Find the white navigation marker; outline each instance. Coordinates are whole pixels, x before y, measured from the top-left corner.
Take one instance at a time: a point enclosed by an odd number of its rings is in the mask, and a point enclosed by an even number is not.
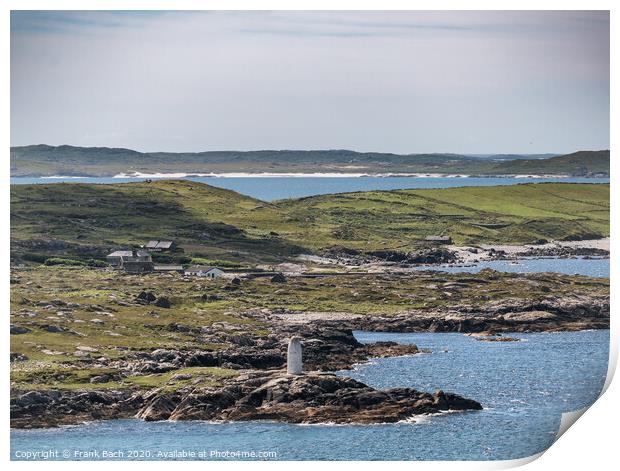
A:
[[[287,374],[296,375],[301,375],[303,371],[302,350],[302,346],[299,337],[292,337],[289,341],[288,347],[287,358]]]

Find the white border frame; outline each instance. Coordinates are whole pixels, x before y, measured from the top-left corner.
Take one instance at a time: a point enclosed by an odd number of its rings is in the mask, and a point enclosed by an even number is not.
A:
[[[344,0],[296,0],[294,4],[290,1],[278,0],[264,0],[260,2],[249,0],[177,0],[173,2],[161,0],[108,0],[104,2],[92,0],[5,0],[2,4],[2,30],[1,42],[2,66],[1,83],[5,99],[0,132],[5,171],[1,183],[4,196],[2,202],[5,221],[10,221],[9,183],[10,164],[10,10],[276,10],[611,10],[611,106],[610,129],[618,129],[618,91],[614,84],[618,82],[618,47],[620,36],[617,32],[619,8],[617,2],[597,0],[586,1],[567,0],[563,1],[541,0],[504,1],[500,3],[487,0],[471,0],[466,2],[451,0],[422,1],[390,0],[377,1],[365,0],[350,1]],[[620,387],[612,381],[618,359],[618,321],[611,315],[611,342],[609,368],[604,394],[564,436],[544,453],[520,460],[481,462],[390,462],[390,467],[401,469],[467,469],[501,469],[530,463],[530,469],[546,469],[551,466],[566,469],[574,469],[592,466],[605,470],[618,459],[617,430]],[[290,465],[285,462],[183,462],[182,466],[195,469],[214,468],[245,468],[259,471],[264,470],[284,469]],[[2,362],[3,376],[4,406],[0,408],[5,425],[2,429],[2,444],[0,460],[8,462],[10,458],[9,413],[9,366],[6,360]],[[5,228],[0,234],[2,245],[5,249],[1,254],[3,271],[0,281],[3,289],[2,312],[9,316],[9,255],[10,231],[9,224],[5,223]],[[104,469],[110,466],[109,462],[14,462],[8,464],[14,468],[34,469],[39,467],[65,469],[75,469],[87,466],[97,469]],[[620,215],[616,205],[618,193],[612,184],[611,189],[611,224],[612,246]],[[8,323],[6,318],[3,327],[4,334],[3,355],[8,360],[10,348]],[[151,469],[167,469],[172,463],[165,461],[147,463]],[[318,462],[295,462],[294,466],[301,469],[313,469]],[[342,468],[343,462],[320,462],[321,468]],[[114,462],[113,467],[129,468],[137,465],[130,462]],[[611,277],[611,305],[613,310],[616,281]],[[618,266],[617,258],[612,250],[611,272],[615,273]],[[612,133],[609,148],[614,148],[618,138]],[[615,175],[617,165],[612,157],[610,174]],[[371,466],[370,463],[351,462],[351,466]]]

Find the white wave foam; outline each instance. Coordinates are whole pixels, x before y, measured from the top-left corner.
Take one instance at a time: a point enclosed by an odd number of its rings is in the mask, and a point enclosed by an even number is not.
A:
[[[168,179],[194,177],[227,178],[350,178],[373,177],[383,178],[400,177],[423,178],[467,178],[471,175],[461,174],[418,173],[333,173],[284,173],[262,172],[255,173],[241,172],[215,173],[154,173],[132,172],[128,173],[122,172],[113,176],[113,178],[141,178]]]
[[[54,175],[50,176],[44,176],[40,178],[45,179],[82,179],[87,178],[89,177],[81,176],[69,176],[57,175]]]

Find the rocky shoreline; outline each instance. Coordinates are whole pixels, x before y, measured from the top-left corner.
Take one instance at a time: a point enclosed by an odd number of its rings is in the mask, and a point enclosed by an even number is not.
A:
[[[293,423],[327,423],[346,424],[391,423],[410,418],[415,415],[451,411],[481,410],[482,406],[476,401],[440,391],[430,394],[407,388],[377,390],[353,379],[332,374],[314,372],[301,375],[288,375],[283,371],[268,372],[253,371],[244,373],[219,389],[195,387],[170,393],[160,389],[146,391],[32,391],[11,400],[11,428],[55,427],[88,421],[135,417],[147,421],[171,420],[176,421],[196,420],[229,421],[269,420]]]
[[[417,415],[449,410],[479,410],[482,406],[474,400],[441,391],[431,394],[405,388],[380,391],[354,380],[325,372],[345,369],[374,357],[418,354],[425,351],[416,346],[385,342],[362,344],[356,340],[351,329],[386,332],[453,332],[484,334],[483,340],[500,341],[516,340],[496,334],[505,332],[559,331],[609,328],[609,297],[576,296],[561,299],[552,297],[538,302],[518,301],[489,304],[484,307],[462,306],[450,313],[415,312],[388,317],[364,316],[305,322],[300,312],[298,322],[282,322],[280,315],[262,311],[248,314],[262,318],[274,327],[270,334],[258,339],[241,333],[226,336],[232,348],[211,352],[179,349],[129,353],[123,360],[84,358],[80,364],[85,368],[116,368],[124,376],[164,373],[188,367],[225,367],[240,372],[216,388],[191,381],[184,387],[174,390],[163,387],[146,390],[134,386],[116,390],[52,390],[12,391],[11,408],[11,428],[51,427],[96,420],[136,417],[146,420],[213,420],[218,421],[273,420],[295,423],[362,423],[395,422]],[[283,368],[286,362],[286,339],[294,335],[299,336],[304,344],[304,364],[307,374],[299,376],[287,375]],[[93,377],[90,382],[103,382],[110,378]]]
[[[430,245],[410,251],[394,250],[378,250],[365,253],[340,246],[335,246],[326,251],[321,255],[301,255],[297,257],[300,261],[313,263],[376,271],[382,271],[389,267],[411,268],[421,265],[448,265],[471,264],[487,261],[501,260],[514,261],[524,258],[610,258],[610,245],[609,238],[600,239],[568,241],[554,241],[540,240],[537,244],[521,245],[514,245],[484,244],[477,246]],[[303,272],[305,267],[299,264],[294,271]]]
[[[575,331],[593,329],[608,329],[610,312],[609,297],[585,296],[574,295],[561,298],[551,297],[541,300],[517,300],[488,303],[484,306],[473,306],[463,305],[447,312],[419,312],[387,317],[376,317],[371,318],[361,317],[344,321],[329,321],[333,324],[345,325],[351,329],[382,332],[445,332],[478,333],[533,332],[548,332]]]
[[[221,367],[238,370],[240,375],[224,381],[222,387],[215,388],[192,383],[175,391],[157,387],[146,391],[134,386],[121,389],[57,390],[12,391],[11,406],[11,428],[39,428],[80,423],[84,421],[136,417],[148,420],[260,420],[268,418],[290,422],[370,422],[378,420],[399,420],[408,414],[423,413],[444,407],[453,408],[463,407],[467,400],[448,394],[446,400],[412,390],[395,390],[382,393],[358,382],[322,371],[344,369],[373,357],[417,354],[421,352],[415,345],[400,345],[393,342],[380,342],[369,345],[358,343],[351,331],[314,326],[297,333],[304,339],[305,366],[311,372],[299,377],[288,376],[281,368],[286,364],[285,339],[297,330],[290,325],[263,339],[256,340],[244,335],[229,337],[237,346],[218,352],[158,349],[152,352],[134,352],[122,360],[82,359],[80,367],[104,371],[112,367],[122,372],[121,376],[158,374],[190,367]],[[111,379],[104,376],[91,377],[91,384],[104,383]],[[202,402],[202,409],[195,405],[198,397]],[[269,391],[259,402],[261,391]],[[384,399],[374,403],[371,397]],[[193,405],[188,409],[189,400]]]

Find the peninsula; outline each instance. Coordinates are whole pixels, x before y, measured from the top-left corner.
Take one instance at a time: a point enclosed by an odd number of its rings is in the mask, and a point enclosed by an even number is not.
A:
[[[357,152],[349,150],[281,150],[241,151],[213,151],[189,153],[153,152],[141,152],[122,148],[32,145],[11,148],[11,173],[13,177],[26,176],[35,177],[60,175],[71,176],[110,177],[121,174],[223,174],[232,173],[259,174],[314,174],[318,173],[375,175],[398,174],[461,174],[484,176],[544,175],[609,177],[609,150],[575,152],[567,155],[542,154],[520,155],[466,155],[446,153],[416,154],[405,155],[374,152]]]

